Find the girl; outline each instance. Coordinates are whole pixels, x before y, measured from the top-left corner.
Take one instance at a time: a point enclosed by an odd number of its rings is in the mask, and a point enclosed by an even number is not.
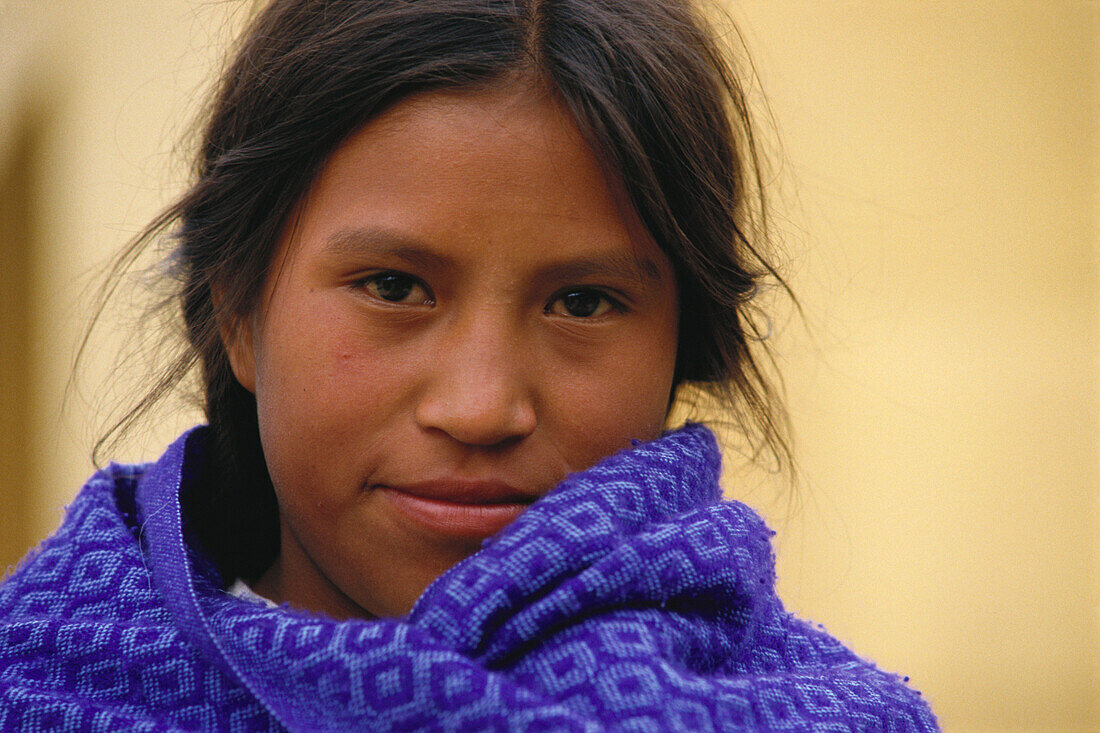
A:
[[[91,478],[60,527],[0,589],[0,727],[345,730],[722,730],[776,728],[933,730],[936,722],[916,692],[785,611],[775,595],[770,533],[747,507],[720,499],[716,441],[698,424],[661,434],[676,388],[689,380],[710,385],[766,448],[785,454],[779,409],[748,347],[755,334],[744,312],[760,281],[775,272],[753,244],[758,183],[745,103],[734,75],[695,7],[672,0],[275,0],[252,23],[213,101],[192,188],[150,227],[135,249],[168,229],[190,351],[163,384],[199,367],[209,424],[185,433],[154,465],[108,467]]]

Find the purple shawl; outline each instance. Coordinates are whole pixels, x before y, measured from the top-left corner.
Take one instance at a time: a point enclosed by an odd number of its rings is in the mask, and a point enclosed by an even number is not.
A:
[[[743,504],[721,500],[718,485],[720,456],[712,434],[693,424],[654,442],[638,445],[570,478],[427,588],[407,618],[340,622],[283,607],[275,609],[227,595],[209,561],[184,542],[179,494],[203,459],[206,429],[188,431],[151,466],[112,465],[93,476],[69,509],[63,524],[0,587],[0,730],[73,730],[513,731],[690,730],[932,731],[937,725],[926,703],[899,678],[858,657],[822,630],[787,614],[775,593],[771,531]]]

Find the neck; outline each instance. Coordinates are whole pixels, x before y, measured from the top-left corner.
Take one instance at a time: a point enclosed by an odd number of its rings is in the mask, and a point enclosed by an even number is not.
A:
[[[288,553],[281,550],[273,563],[252,586],[255,593],[278,604],[285,603],[296,609],[323,614],[337,620],[357,618],[362,619],[376,618],[356,603],[323,575],[319,571],[310,558],[303,553]]]

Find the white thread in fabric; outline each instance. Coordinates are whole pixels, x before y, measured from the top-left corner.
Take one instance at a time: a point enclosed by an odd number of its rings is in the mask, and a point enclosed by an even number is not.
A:
[[[278,608],[276,603],[254,592],[242,579],[239,578],[225,590],[228,594],[243,600],[264,605],[270,608]]]

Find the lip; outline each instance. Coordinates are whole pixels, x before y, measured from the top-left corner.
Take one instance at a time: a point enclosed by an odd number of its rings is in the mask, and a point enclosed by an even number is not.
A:
[[[373,488],[402,514],[425,529],[437,534],[460,539],[482,539],[496,533],[515,520],[537,497],[525,494],[503,482],[492,481],[444,480],[423,482],[399,486],[379,485]]]

